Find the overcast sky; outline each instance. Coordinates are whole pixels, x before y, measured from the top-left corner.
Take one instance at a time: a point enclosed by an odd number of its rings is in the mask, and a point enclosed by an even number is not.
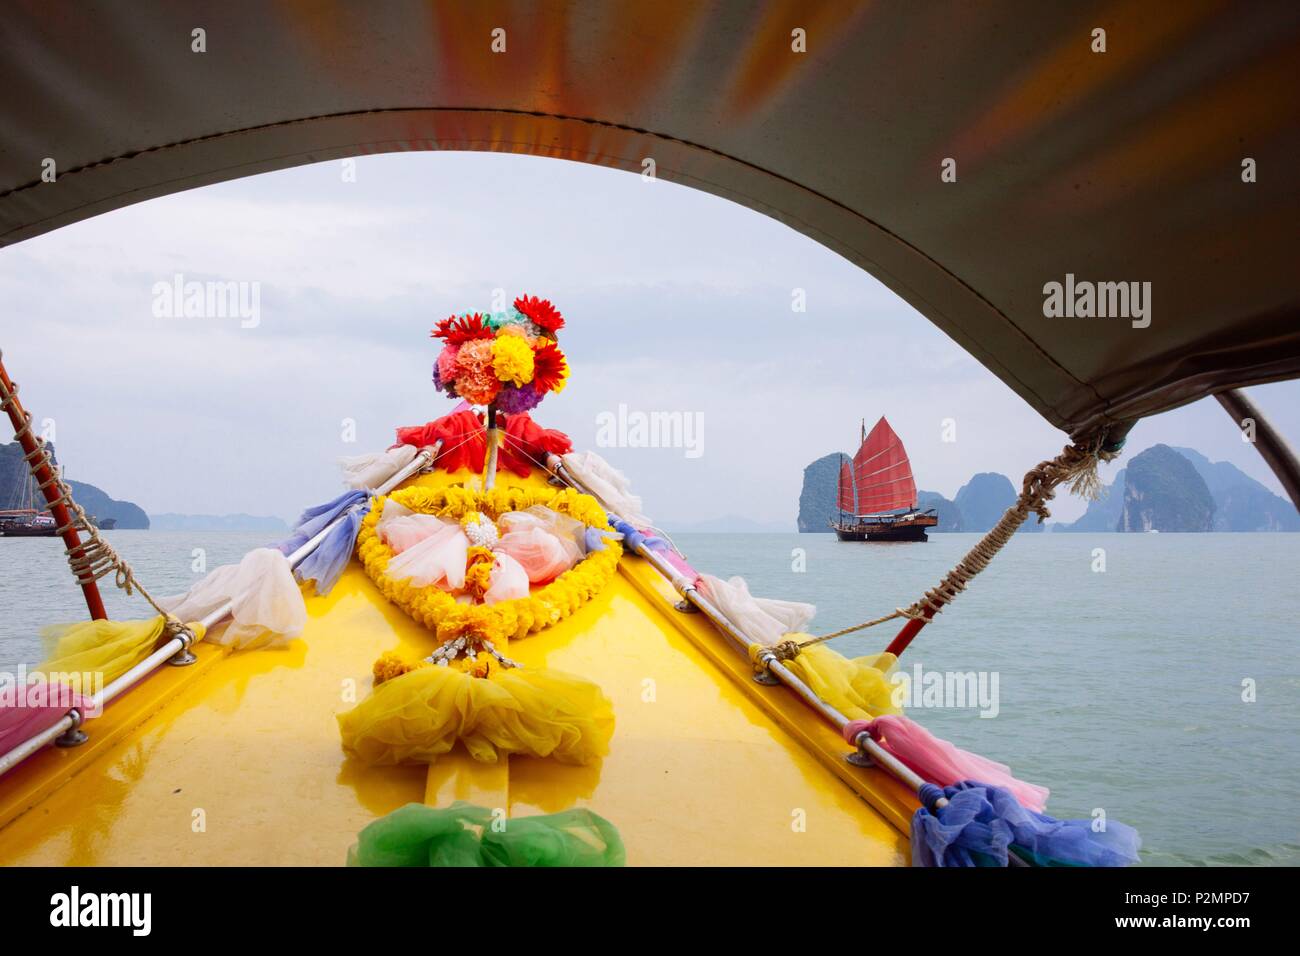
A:
[[[573,366],[571,386],[543,403],[533,417],[569,433],[579,448],[595,447],[598,415],[624,404],[632,411],[685,411],[703,416],[702,455],[688,457],[685,449],[599,449],[632,476],[650,515],[666,526],[732,514],[793,527],[803,467],[819,455],[855,447],[860,419],[886,415],[907,444],[919,486],[951,496],[976,471],[1001,471],[1017,484],[1025,469],[1060,450],[1064,438],[1003,384],[871,276],[790,228],[720,198],[639,176],[555,160],[492,154],[419,153],[360,158],[350,183],[337,162],[284,171],[149,201],[0,250],[4,358],[37,420],[52,419],[66,473],[155,512],[276,514],[287,519],[339,490],[336,459],[391,444],[394,426],[432,420],[451,406],[430,384],[431,326],[449,313],[488,307],[495,288],[550,297],[569,320],[560,340]],[[1215,460],[1228,459],[1278,492],[1280,487],[1212,399],[1138,424],[1125,458],[1157,442],[1193,446]],[[245,329],[238,318],[158,318],[153,313],[153,287],[181,273],[188,280],[260,282],[260,323]],[[1300,435],[1300,382],[1253,390],[1293,441]],[[1055,517],[1073,519],[1083,506],[1062,500]],[[941,442],[941,422],[957,422],[957,442]],[[795,288],[806,290],[807,312],[790,309]],[[356,443],[343,442],[343,420],[356,421]]]

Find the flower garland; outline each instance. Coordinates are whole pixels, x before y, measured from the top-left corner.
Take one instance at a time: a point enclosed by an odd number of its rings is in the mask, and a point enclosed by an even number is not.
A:
[[[493,406],[508,415],[526,412],[537,406],[547,393],[563,391],[569,375],[568,362],[556,343],[557,333],[565,325],[563,315],[547,300],[525,295],[515,300],[511,311],[504,313],[454,315],[440,322],[430,335],[445,343],[433,366],[433,385],[451,397],[460,397],[474,405]]]
[[[436,587],[412,587],[408,581],[392,581],[385,572],[394,554],[374,530],[389,499],[415,512],[459,521],[466,527],[496,520],[501,515],[540,504],[598,530],[611,531],[606,514],[596,499],[569,489],[532,489],[502,486],[485,492],[457,486],[436,489],[409,487],[377,499],[359,531],[357,552],[365,570],[387,598],[445,642],[466,635],[488,642],[522,638],[563,620],[601,591],[616,571],[622,548],[616,541],[608,540],[603,550],[593,552],[554,580],[524,597],[492,604],[464,604],[451,594]],[[471,550],[466,586],[471,594],[486,589],[490,561],[477,552],[487,550],[476,544]]]

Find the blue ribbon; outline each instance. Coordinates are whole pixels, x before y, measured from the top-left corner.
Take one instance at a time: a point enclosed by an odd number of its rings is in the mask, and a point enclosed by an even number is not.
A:
[[[923,805],[913,816],[911,830],[913,866],[964,867],[1008,866],[1008,854],[1013,848],[1021,858],[1040,866],[1125,866],[1137,862],[1141,839],[1134,829],[1122,823],[1107,820],[1104,831],[1094,831],[1092,820],[1060,820],[1024,808],[1007,789],[969,780],[942,789],[926,783],[918,792]],[[948,805],[935,809],[935,804],[940,796],[948,797]]]
[[[372,506],[367,492],[360,489],[345,492],[332,500],[304,511],[289,538],[279,544],[278,549],[289,556],[341,515],[347,515],[295,569],[295,577],[300,581],[314,580],[316,593],[324,597],[332,590],[351,556],[361,522]]]

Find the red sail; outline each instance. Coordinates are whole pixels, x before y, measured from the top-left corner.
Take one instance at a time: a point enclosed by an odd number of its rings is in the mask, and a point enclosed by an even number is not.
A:
[[[853,472],[857,495],[855,514],[875,514],[914,507],[916,502],[916,487],[907,455],[901,441],[889,425],[883,416],[864,440],[853,460]]]
[[[853,478],[848,457],[841,458],[839,482],[839,494],[838,507],[840,511],[849,514],[856,514],[855,491]]]

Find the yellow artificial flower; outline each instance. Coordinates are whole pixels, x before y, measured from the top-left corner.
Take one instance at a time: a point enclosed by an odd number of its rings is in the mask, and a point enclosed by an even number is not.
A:
[[[491,581],[492,562],[487,561],[478,561],[470,564],[466,571],[464,590],[480,599],[490,587]]]
[[[524,385],[532,380],[534,373],[534,362],[533,351],[525,338],[509,335],[498,335],[493,342],[492,351],[493,369],[497,377],[503,384]]]
[[[422,660],[411,662],[395,652],[385,652],[375,662],[372,670],[375,686],[379,685],[417,668],[430,665],[427,661]]]

